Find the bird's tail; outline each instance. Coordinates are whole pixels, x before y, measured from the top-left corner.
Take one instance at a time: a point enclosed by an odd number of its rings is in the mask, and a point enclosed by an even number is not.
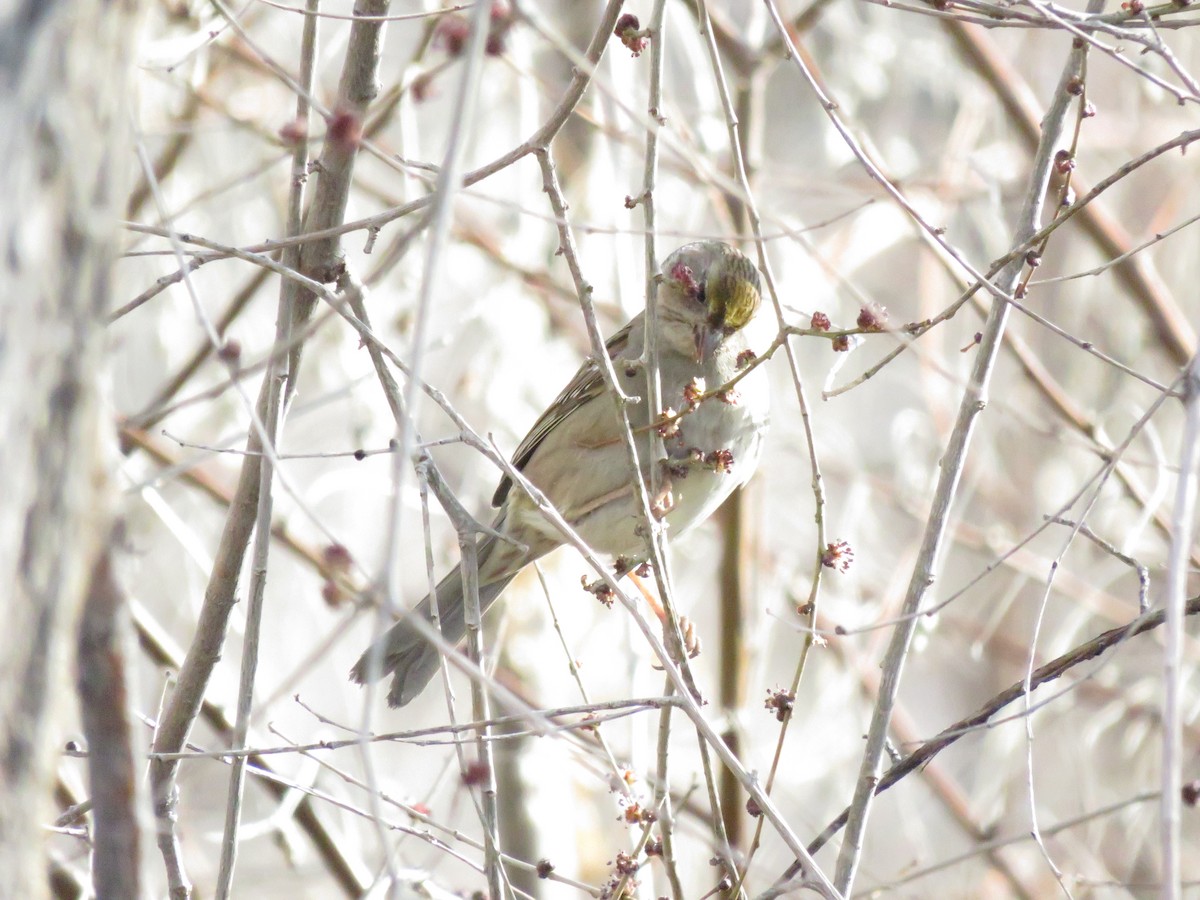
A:
[[[351,678],[360,685],[393,673],[393,681],[387,697],[390,707],[405,706],[420,693],[439,669],[439,652],[437,647],[425,639],[407,618],[398,622],[367,649],[352,669]],[[441,633],[448,643],[455,645],[465,636],[466,628],[461,567],[455,567],[436,587]],[[515,570],[479,587],[481,614],[489,608],[516,575]],[[431,621],[431,597],[427,596],[410,614]],[[479,566],[483,569],[490,540],[481,549]]]

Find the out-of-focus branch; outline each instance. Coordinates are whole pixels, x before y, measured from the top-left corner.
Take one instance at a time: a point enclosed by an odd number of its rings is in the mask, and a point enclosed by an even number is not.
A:
[[[139,889],[140,840],[136,804],[138,792],[131,732],[122,622],[126,621],[125,598],[115,578],[111,542],[96,560],[80,624],[78,643],[78,685],[82,720],[88,749],[88,770],[93,814],[94,848],[92,860],[93,888],[99,898],[138,897]]]
[[[101,318],[111,303],[112,265],[117,248],[118,198],[124,197],[124,103],[139,5],[135,0],[7,3],[0,7],[0,155],[0,272],[6,299],[0,306],[0,380],[6,395],[0,406],[0,472],[4,473],[4,501],[0,506],[0,616],[6,635],[0,670],[0,896],[38,898],[46,895],[45,820],[52,791],[52,765],[59,739],[54,720],[70,691],[67,673],[80,606],[111,526],[101,396],[107,373]]]

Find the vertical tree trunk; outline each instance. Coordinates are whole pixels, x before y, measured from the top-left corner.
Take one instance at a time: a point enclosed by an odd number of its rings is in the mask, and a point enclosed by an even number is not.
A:
[[[0,615],[6,634],[0,657],[0,897],[35,897],[45,895],[45,865],[38,844],[46,818],[56,741],[52,714],[72,685],[70,655],[79,605],[108,527],[97,390],[103,359],[102,315],[108,304],[109,271],[115,243],[116,201],[122,197],[128,154],[114,154],[114,137],[128,132],[120,111],[126,88],[125,72],[132,58],[134,0],[18,0],[0,15],[0,281],[0,460],[4,497],[0,507]]]

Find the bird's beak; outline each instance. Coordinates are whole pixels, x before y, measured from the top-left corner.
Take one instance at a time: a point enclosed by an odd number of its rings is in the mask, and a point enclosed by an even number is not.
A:
[[[696,327],[694,331],[696,362],[702,364],[713,356],[724,335],[721,329],[705,324]]]

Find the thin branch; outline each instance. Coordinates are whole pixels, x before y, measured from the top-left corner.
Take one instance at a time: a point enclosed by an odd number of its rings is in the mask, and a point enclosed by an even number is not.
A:
[[[311,841],[316,852],[346,897],[358,898],[367,887],[365,865],[351,854],[353,848],[340,841],[317,813],[312,803],[306,801],[297,806],[293,813],[298,824]],[[130,605],[140,647],[159,668],[176,671],[181,667],[184,655],[157,621],[152,618],[146,609],[135,601]],[[199,715],[222,742],[232,745],[233,725],[223,706],[204,700]],[[249,758],[251,767],[260,773],[273,774],[270,763],[254,752]],[[276,781],[266,780],[267,791],[281,801],[283,794]],[[153,748],[148,756],[154,764]],[[181,758],[187,756],[189,751],[181,751]]]
[[[258,662],[269,552],[272,539],[273,481],[275,469],[274,457],[285,414],[285,392],[295,377],[288,367],[299,359],[281,349],[291,344],[298,289],[294,281],[283,279],[280,284],[273,355],[264,377],[266,396],[263,416],[265,453],[260,461],[255,534],[234,733],[234,747],[244,746],[248,736]],[[237,759],[232,762],[215,896],[221,900],[230,897],[239,841],[238,837],[245,780],[245,760]],[[297,95],[296,121],[303,124],[301,131],[306,135],[310,115],[306,97],[311,93],[317,37],[315,16],[305,19],[300,51],[300,83],[303,91]],[[308,164],[308,141],[301,136],[293,151],[286,232],[293,236],[301,231],[304,187]],[[300,268],[300,248],[290,248],[283,253],[283,264],[292,270]],[[308,8],[315,13],[319,0],[308,0]]]
[[[1185,601],[1191,549],[1196,528],[1197,468],[1200,463],[1200,358],[1198,354],[1189,366],[1184,389],[1185,422],[1180,451],[1180,462],[1173,517],[1173,531],[1167,566],[1165,601],[1167,631],[1163,659],[1164,698],[1163,704],[1160,834],[1162,853],[1161,897],[1165,900],[1177,900],[1182,896],[1181,841],[1182,768],[1184,764],[1182,733],[1184,717],[1184,681],[1183,660]]]
[[[1026,681],[1022,679],[990,699],[975,712],[944,729],[887,771],[879,780],[875,788],[876,795],[886,791],[908,775],[919,770],[940,753],[964,737],[984,726],[1003,708],[1023,699],[1027,692]],[[1028,684],[1031,691],[1064,675],[1080,664],[1099,657],[1109,650],[1133,638],[1162,626],[1166,620],[1166,610],[1159,610],[1138,617],[1127,624],[1110,629],[1036,669]],[[846,825],[850,811],[849,806],[824,829],[808,847],[809,854],[815,854]],[[777,891],[800,872],[800,867],[794,864],[783,875],[772,891]],[[1183,611],[1184,616],[1200,615],[1200,596],[1187,601]],[[779,895],[770,891],[763,897]]]
[[[993,369],[1001,347],[1010,307],[999,299],[994,300],[978,346],[970,380],[959,407],[958,417],[939,466],[938,480],[921,546],[901,610],[902,616],[912,616],[921,609],[929,589],[936,580],[945,534],[978,417],[986,405]],[[863,755],[846,834],[838,858],[836,881],[839,890],[849,894],[859,864],[867,825],[881,770],[888,726],[899,688],[901,675],[916,627],[916,618],[907,618],[896,627],[882,665],[883,676]],[[1066,91],[1066,85],[1079,69],[1082,51],[1072,51],[1043,122],[1042,138],[1029,178],[1024,204],[1015,231],[1013,244],[1025,243],[1038,228],[1056,150],[1073,97]],[[1009,264],[997,277],[1000,295],[1012,295],[1023,269],[1022,259]]]
[[[663,409],[657,345],[658,325],[655,309],[657,301],[659,266],[656,246],[657,224],[655,191],[658,183],[659,153],[659,128],[646,128],[642,192],[639,201],[643,214],[646,315],[647,324],[644,351],[649,409],[655,412]],[[659,815],[659,831],[662,843],[662,859],[674,900],[685,900],[677,864],[677,852],[674,832],[675,822],[670,789],[670,741],[672,709],[664,706],[659,717],[656,751],[657,780],[654,787],[653,804]],[[662,85],[665,53],[666,33],[664,28],[665,0],[656,0],[646,27],[650,42],[650,68],[647,97],[647,115],[660,125],[664,123]],[[680,629],[670,588],[671,580],[669,571],[656,565],[655,574],[667,619],[668,631],[673,635]],[[653,527],[649,530],[651,549],[657,562],[662,563],[667,559],[661,531]],[[665,455],[661,434],[653,428],[648,436],[651,458],[658,459]],[[650,465],[650,494],[658,496],[660,474],[658,466]],[[669,694],[675,688],[668,677],[666,690]]]

